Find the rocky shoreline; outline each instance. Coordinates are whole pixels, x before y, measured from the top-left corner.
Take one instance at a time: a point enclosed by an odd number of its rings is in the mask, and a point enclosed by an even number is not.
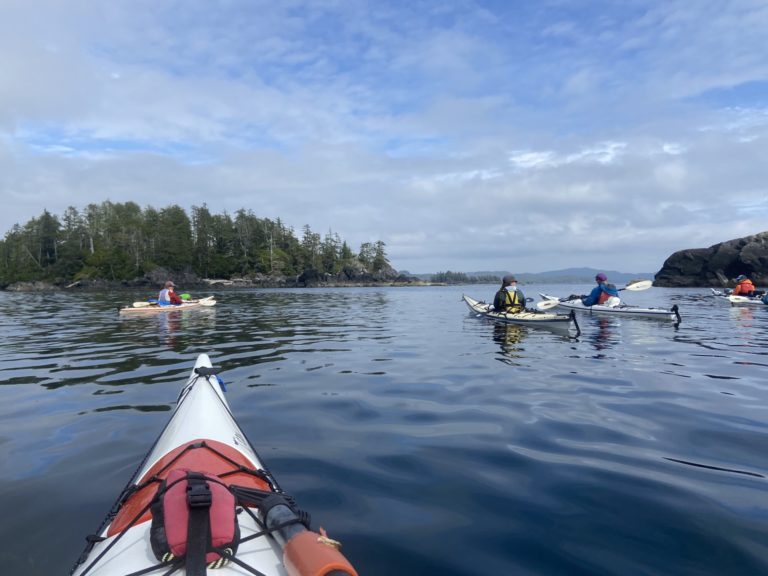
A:
[[[206,289],[352,287],[409,286],[440,285],[399,273],[391,267],[377,272],[368,272],[362,266],[346,266],[337,274],[328,274],[309,269],[298,275],[293,276],[258,274],[242,277],[221,279],[201,278],[191,272],[175,272],[161,268],[157,268],[141,277],[128,281],[112,281],[104,279],[86,279],[74,281],[48,282],[41,281],[17,282],[0,288],[7,291],[20,292],[69,291],[81,290],[104,291],[122,289],[141,289],[156,290],[171,278],[182,291]],[[728,287],[734,285],[734,279],[741,274],[747,275],[756,286],[768,286],[768,231],[757,234],[719,243],[709,247],[680,250],[669,257],[654,278],[654,285],[661,287]]]
[[[734,285],[734,279],[741,274],[748,276],[756,286],[768,286],[768,232],[763,232],[758,234],[722,242],[706,248],[686,249],[674,253],[665,261],[661,269],[655,276],[654,285],[661,287],[726,287]]]
[[[102,279],[90,279],[59,283],[39,281],[17,282],[4,287],[5,291],[16,292],[87,291],[105,291],[139,289],[158,290],[166,280],[172,279],[181,291],[208,289],[297,288],[337,287],[420,286],[434,285],[418,278],[396,273],[393,269],[380,274],[362,273],[352,275],[341,273],[337,275],[325,274],[312,270],[308,270],[297,276],[268,275],[258,274],[252,276],[225,279],[209,278],[201,278],[191,273],[179,273],[157,268],[150,274],[128,281],[113,281]]]

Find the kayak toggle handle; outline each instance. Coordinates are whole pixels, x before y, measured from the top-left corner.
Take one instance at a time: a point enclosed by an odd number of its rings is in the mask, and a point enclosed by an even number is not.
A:
[[[197,374],[201,376],[206,377],[218,374],[222,367],[213,367],[203,367],[195,368],[194,371]]]

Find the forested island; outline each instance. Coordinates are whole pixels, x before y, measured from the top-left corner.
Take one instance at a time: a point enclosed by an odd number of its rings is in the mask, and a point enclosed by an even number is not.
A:
[[[107,201],[80,209],[70,207],[59,217],[46,210],[23,225],[15,225],[0,242],[0,289],[29,290],[76,287],[102,289],[121,287],[157,286],[169,278],[186,287],[209,285],[228,287],[300,287],[315,286],[496,284],[507,271],[469,273],[449,271],[417,275],[395,270],[390,264],[384,241],[364,242],[355,251],[336,233],[329,231],[323,237],[305,224],[300,235],[279,219],[259,218],[250,210],[240,209],[233,214],[212,214],[206,205],[192,208],[190,214],[176,204],[160,209],[140,206],[134,202],[118,203]],[[568,269],[538,274],[516,273],[522,282],[562,282],[589,281],[596,271],[589,269]]]
[[[60,217],[43,210],[41,215],[11,229],[0,242],[0,288],[35,283],[53,286],[137,286],[164,281],[169,274],[188,285],[202,283],[204,279],[219,279],[260,286],[309,285],[320,283],[346,283],[407,282],[419,280],[401,276],[390,266],[383,241],[363,243],[356,252],[336,233],[330,231],[323,236],[304,226],[300,237],[279,219],[259,218],[251,210],[241,209],[233,214],[212,214],[206,206],[192,207],[190,214],[176,204],[159,209],[151,207],[142,208],[134,202],[118,203],[107,201],[80,209],[69,207]]]

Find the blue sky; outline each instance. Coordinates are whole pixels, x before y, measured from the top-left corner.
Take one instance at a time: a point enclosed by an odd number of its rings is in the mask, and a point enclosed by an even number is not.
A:
[[[214,213],[249,208],[260,217],[279,218],[299,231],[306,223],[321,234],[333,229],[352,245],[383,239],[394,267],[413,272],[496,270],[531,272],[576,266],[654,273],[674,250],[707,245],[768,230],[768,41],[768,4],[762,0],[682,1],[476,1],[432,2],[201,0],[167,1],[3,0],[0,19],[0,234],[48,209],[52,213],[107,200],[159,207],[207,205]]]

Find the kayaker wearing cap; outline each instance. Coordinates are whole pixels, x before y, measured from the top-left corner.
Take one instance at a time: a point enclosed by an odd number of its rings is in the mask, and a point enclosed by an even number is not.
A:
[[[610,306],[615,306],[619,304],[619,296],[618,291],[615,285],[607,282],[607,275],[601,272],[596,275],[595,279],[597,285],[588,296],[582,298],[582,303],[586,306],[590,306],[604,304]]]
[[[174,292],[175,285],[171,280],[166,281],[163,289],[159,292],[158,299],[158,304],[163,305],[177,305],[182,304],[182,299]]]
[[[750,297],[755,295],[755,287],[752,282],[747,276],[743,275],[739,275],[736,279],[737,284],[736,285],[732,292],[732,295],[737,295],[741,296]]]
[[[511,275],[503,276],[501,288],[495,294],[493,307],[495,311],[500,312],[519,313],[525,309],[525,297],[522,291],[517,288],[517,281],[515,277]]]

